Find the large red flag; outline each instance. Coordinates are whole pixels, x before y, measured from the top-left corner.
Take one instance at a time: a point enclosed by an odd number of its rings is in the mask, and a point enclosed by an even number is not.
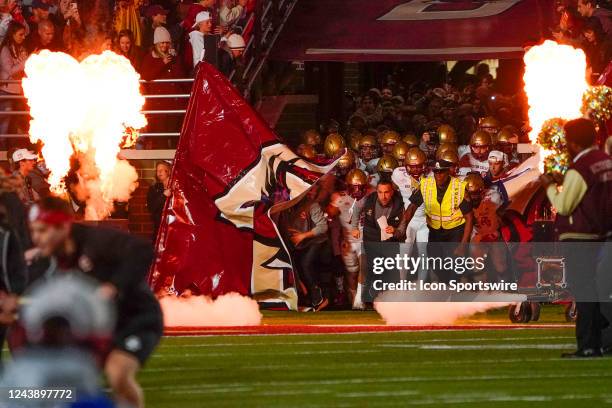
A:
[[[171,196],[166,204],[156,246],[157,254],[150,277],[150,283],[156,289],[171,288],[181,292],[188,289],[214,297],[230,292],[253,296],[259,300],[282,302],[294,309],[297,305],[297,295],[289,256],[268,215],[270,207],[282,200],[292,200],[299,196],[330,168],[309,163],[296,156],[288,147],[280,143],[268,126],[238,93],[227,79],[209,64],[202,63],[197,74],[176,153],[171,180]]]

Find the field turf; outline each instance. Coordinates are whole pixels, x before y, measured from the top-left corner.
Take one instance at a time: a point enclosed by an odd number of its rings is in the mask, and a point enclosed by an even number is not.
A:
[[[289,335],[255,335],[166,337],[139,377],[147,398],[147,407],[156,408],[209,407],[279,407],[452,406],[504,407],[509,406],[549,406],[596,407],[612,404],[612,358],[589,360],[562,360],[559,353],[574,349],[573,327],[535,329],[412,331],[373,333]],[[382,324],[375,312],[333,312],[311,313],[265,312],[263,325],[305,325]],[[503,309],[467,319],[462,324],[509,324]],[[564,323],[561,306],[544,308],[541,323]]]

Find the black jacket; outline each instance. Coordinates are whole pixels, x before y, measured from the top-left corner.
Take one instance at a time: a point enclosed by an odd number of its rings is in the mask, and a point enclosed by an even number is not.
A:
[[[0,221],[0,290],[7,293],[20,294],[24,291],[27,280],[27,269],[24,257],[23,249],[20,240],[9,225]]]
[[[378,199],[376,191],[367,196],[366,201],[362,210],[362,214],[364,214],[363,241],[370,242],[381,242],[380,238],[381,232],[375,216],[375,207]],[[392,208],[387,221],[388,225],[397,228],[401,222],[404,209],[403,201],[400,195],[396,192],[393,196],[391,203]],[[398,237],[392,237],[385,242],[394,242],[399,241]]]
[[[153,322],[161,319],[161,311],[157,300],[148,286],[146,279],[153,257],[153,250],[150,242],[115,229],[85,226],[81,224],[74,224],[72,228],[72,237],[77,245],[76,253],[69,259],[58,260],[59,267],[54,271],[53,264],[49,259],[42,259],[31,272],[32,280],[57,273],[62,270],[79,270],[92,277],[101,283],[111,283],[118,289],[117,304],[118,330],[136,319],[144,324],[149,320]]]

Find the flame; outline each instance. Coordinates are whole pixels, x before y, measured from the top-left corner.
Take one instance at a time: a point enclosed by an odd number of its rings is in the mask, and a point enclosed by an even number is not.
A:
[[[528,116],[531,129],[529,137],[533,143],[537,143],[537,137],[545,121],[554,118],[569,120],[581,117],[582,96],[588,88],[586,77],[586,57],[583,51],[567,45],[562,45],[548,39],[542,44],[531,48],[524,54],[525,71],[523,79],[525,84],[524,88],[527,96],[529,105]],[[544,158],[552,153],[540,148],[540,171],[543,172]]]
[[[137,130],[146,126],[146,120],[141,111],[145,101],[140,91],[139,76],[126,58],[109,51],[87,57],[80,63],[68,54],[46,51],[31,56],[26,62],[25,69],[26,76],[22,82],[24,93],[28,101],[31,117],[29,133],[32,143],[43,142],[42,154],[50,171],[49,181],[54,194],[62,194],[67,191],[62,179],[70,169],[70,160],[74,155],[80,162],[79,176],[87,192],[86,219],[103,219],[111,213],[114,200],[127,200],[136,186],[137,172],[127,161],[118,158],[121,147],[128,147],[133,144],[138,136]]]

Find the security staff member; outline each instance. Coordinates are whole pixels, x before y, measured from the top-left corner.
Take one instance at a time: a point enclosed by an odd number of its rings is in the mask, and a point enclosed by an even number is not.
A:
[[[424,204],[426,218],[429,231],[429,243],[427,252],[429,257],[439,257],[460,256],[465,250],[465,245],[446,245],[440,243],[468,243],[473,229],[473,222],[472,205],[465,193],[465,182],[450,174],[452,163],[441,159],[436,161],[432,169],[433,175],[423,179],[420,184],[420,189],[410,196],[410,203],[404,214],[402,225],[409,223],[420,205]],[[452,271],[441,269],[436,271],[439,281],[450,281]]]
[[[395,256],[399,250],[399,243],[395,249],[388,246],[383,247],[376,245],[366,245],[369,243],[392,242],[398,243],[403,239],[406,226],[401,224],[404,206],[401,195],[396,192],[391,181],[383,180],[378,183],[376,191],[368,195],[361,210],[353,213],[352,223],[353,227],[353,235],[355,239],[360,238],[359,221],[363,213],[363,239],[368,268],[365,272],[366,277],[365,288],[362,298],[364,303],[373,301],[376,295],[376,291],[372,287],[373,278],[371,265],[372,259],[378,256]],[[379,222],[382,216],[386,219],[386,226],[384,232],[389,237],[384,239]],[[398,278],[392,270],[383,277],[386,282]]]
[[[568,282],[577,301],[577,317],[576,326],[577,352],[562,354],[568,358],[602,357],[602,331],[609,323],[603,315],[597,291],[603,282],[598,282],[596,274],[598,263],[598,256],[605,240],[610,238],[612,231],[612,158],[594,145],[596,138],[596,131],[592,122],[582,118],[567,122],[565,126],[566,142],[567,149],[572,162],[564,177],[561,190],[551,175],[545,174],[541,176],[541,181],[551,203],[556,210],[555,231],[559,241],[583,243],[579,248],[563,245],[562,250],[572,247],[572,251],[565,251]]]

